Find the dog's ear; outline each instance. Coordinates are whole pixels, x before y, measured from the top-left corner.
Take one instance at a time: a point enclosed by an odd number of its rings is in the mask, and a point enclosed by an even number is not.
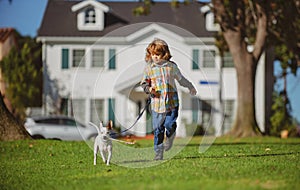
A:
[[[99,124],[100,133],[103,134],[104,133],[103,129],[104,131],[103,122],[101,120]]]

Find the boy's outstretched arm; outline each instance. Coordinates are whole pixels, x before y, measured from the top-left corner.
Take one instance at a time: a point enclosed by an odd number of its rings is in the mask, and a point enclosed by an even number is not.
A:
[[[197,93],[196,89],[195,88],[191,82],[187,80],[183,75],[181,79],[181,80],[178,81],[180,85],[189,89],[191,95],[196,95]]]

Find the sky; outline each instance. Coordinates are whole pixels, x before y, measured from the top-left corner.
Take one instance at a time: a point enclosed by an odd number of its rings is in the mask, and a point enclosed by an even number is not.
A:
[[[15,28],[21,35],[26,36],[28,35],[32,37],[36,37],[38,28],[40,26],[47,2],[47,0],[12,0],[10,3],[9,0],[0,0],[0,28],[9,27]],[[287,79],[288,83],[287,85],[288,95],[289,96],[292,108],[292,114],[300,123],[300,67],[297,72],[297,76],[289,75]],[[280,72],[280,67],[278,63],[274,65],[275,69],[274,73],[277,74]],[[282,81],[278,81],[279,87],[282,86]]]

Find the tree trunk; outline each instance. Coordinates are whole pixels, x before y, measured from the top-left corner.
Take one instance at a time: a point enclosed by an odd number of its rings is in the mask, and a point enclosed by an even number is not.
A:
[[[2,95],[0,91],[0,141],[20,140],[26,139],[30,139],[30,135],[28,134],[26,130],[22,125],[17,122],[13,115],[9,112],[4,103]]]
[[[255,81],[255,77],[256,63],[253,63],[252,55],[241,55],[241,57],[245,57],[245,59],[236,61],[234,61],[239,63],[244,62],[243,67],[237,67],[238,92],[237,105],[237,110],[235,120],[232,129],[229,134],[236,137],[244,137],[255,136],[259,134],[258,126],[255,117],[255,89],[254,85]]]
[[[234,32],[225,32],[224,36],[228,43],[229,44],[235,44],[239,43],[239,46],[233,46],[229,48],[232,54],[237,74],[238,95],[237,102],[237,107],[235,119],[231,131],[228,132],[228,135],[236,137],[243,137],[256,136],[260,134],[260,131],[257,124],[255,114],[255,77],[257,62],[253,55],[247,51],[247,45],[242,41],[240,41],[239,34]]]

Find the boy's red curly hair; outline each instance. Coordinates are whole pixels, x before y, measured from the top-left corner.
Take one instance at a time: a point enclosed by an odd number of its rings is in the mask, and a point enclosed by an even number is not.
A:
[[[154,39],[148,46],[146,49],[146,53],[145,60],[147,62],[151,62],[151,55],[153,54],[157,55],[161,55],[162,59],[168,61],[172,57],[170,53],[168,45],[164,40],[158,39]]]

